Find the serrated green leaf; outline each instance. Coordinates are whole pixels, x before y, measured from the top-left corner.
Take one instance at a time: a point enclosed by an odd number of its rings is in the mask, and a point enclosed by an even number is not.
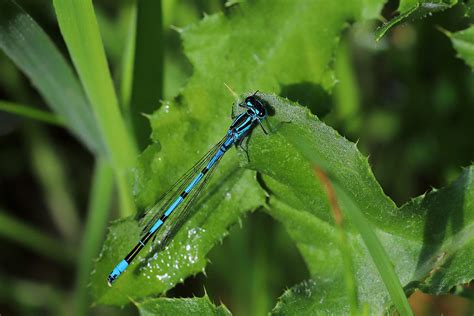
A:
[[[77,79],[72,70],[48,36],[33,19],[14,2],[10,0],[0,0],[0,47],[28,77],[46,101],[48,105],[58,116],[64,120],[68,128],[92,151],[105,154],[106,150],[87,99]]]
[[[349,305],[344,296],[343,278],[336,277],[332,278],[311,279],[294,286],[288,290],[280,297],[279,301],[271,313],[274,315],[349,315]],[[332,291],[325,291],[326,288],[330,288]],[[334,295],[335,292],[339,292],[341,295]],[[317,310],[315,307],[316,303],[318,306]]]
[[[376,39],[379,40],[393,27],[401,22],[406,20],[409,18],[412,20],[423,18],[437,12],[443,11],[454,6],[459,1],[455,0],[401,0],[399,6],[398,10],[400,13],[398,16],[383,24],[376,32]]]
[[[284,295],[284,299],[277,305],[276,312],[295,306],[294,313],[304,310],[311,310],[314,314],[333,307],[332,313],[338,314],[347,312],[348,304],[347,298],[337,286],[323,286],[343,282],[342,258],[337,245],[337,235],[331,219],[326,197],[320,185],[314,177],[311,163],[317,162],[328,171],[369,220],[386,251],[406,292],[410,293],[417,287],[427,292],[439,294],[446,293],[456,285],[468,282],[474,278],[472,266],[472,252],[474,244],[474,231],[472,227],[474,220],[474,184],[472,180],[472,168],[465,170],[462,177],[448,187],[428,194],[398,209],[383,193],[371,172],[366,159],[359,153],[354,145],[340,136],[333,130],[322,123],[308,111],[278,97],[264,96],[269,104],[275,108],[275,116],[269,119],[274,127],[280,125],[277,133],[266,139],[262,134],[252,138],[249,150],[250,166],[263,174],[263,179],[271,195],[268,212],[285,226],[301,252],[317,286],[300,286]],[[347,217],[347,231],[353,255],[360,305],[368,305],[372,314],[378,314],[391,308],[391,303],[387,292],[373,261],[367,248],[362,241],[353,222]],[[304,292],[306,287],[310,297],[297,296],[297,300],[305,299],[305,303],[286,300],[294,295],[294,291]],[[320,300],[332,302],[336,297],[345,303],[328,306],[321,304]],[[273,157],[270,165],[267,157]],[[289,124],[280,123],[290,120]]]
[[[140,298],[154,294],[165,292],[188,276],[202,271],[207,263],[205,257],[215,244],[227,234],[227,227],[237,221],[244,211],[253,209],[264,203],[264,196],[262,191],[255,193],[254,191],[260,189],[247,185],[253,182],[254,174],[236,166],[236,161],[235,157],[225,157],[219,166],[219,171],[214,177],[213,183],[204,194],[204,200],[197,205],[195,214],[179,231],[165,250],[160,253],[148,245],[131,265],[120,279],[115,282],[112,288],[107,286],[106,278],[111,270],[134,245],[139,240],[140,230],[134,220],[128,219],[118,221],[112,225],[92,278],[92,290],[98,302],[106,304],[126,304],[130,298]]]
[[[464,60],[466,64],[470,66],[473,71],[474,69],[474,25],[471,25],[470,27],[464,30],[452,33],[448,32],[445,32],[450,38],[454,47],[458,54],[458,57]]]
[[[224,82],[237,91],[254,91],[258,89],[270,89],[277,92],[284,86],[304,82],[321,85],[327,89],[334,84],[333,71],[330,66],[340,33],[345,27],[347,22],[366,16],[384,2],[372,0],[369,6],[365,1],[345,1],[344,4],[325,1],[302,1],[298,2],[278,1],[267,2],[259,1],[253,3],[242,3],[237,10],[226,16],[219,14],[207,16],[198,24],[182,31],[185,51],[194,66],[194,74],[179,99],[172,103],[165,103],[160,110],[150,117],[153,132],[151,137],[157,144],[151,146],[142,154],[136,173],[135,189],[138,205],[144,208],[154,203],[156,198],[163,192],[209,148],[223,136],[230,123],[232,97],[225,91]],[[182,278],[199,271],[205,266],[204,255],[226,232],[226,227],[235,222],[242,213],[263,204],[263,196],[251,173],[238,171],[238,163],[234,151],[230,151],[219,166],[219,170],[213,182],[221,187],[227,187],[232,204],[216,209],[210,208],[196,209],[197,217],[189,222],[174,239],[168,252],[162,253],[152,262],[161,262],[162,271],[154,273],[154,278],[166,274],[173,276],[164,282],[149,281],[143,273],[133,273],[137,266],[132,266],[116,283],[112,289],[107,289],[105,279],[112,268],[128,251],[137,240],[138,232],[131,221],[121,222],[112,227],[93,276],[92,287],[97,302],[112,304],[124,304],[129,297],[137,298],[167,290]],[[199,262],[183,267],[177,258],[186,254],[184,246],[189,242],[185,232],[199,225],[203,225],[208,232],[195,244]],[[225,195],[214,193],[209,199],[217,204]],[[196,222],[197,218],[208,211],[210,215],[206,222]],[[220,222],[212,226],[212,218],[220,218]],[[271,166],[276,168],[282,165],[277,162]],[[252,137],[263,133],[257,130]],[[223,180],[224,174],[232,174]],[[176,261],[179,269],[174,268]]]
[[[156,315],[168,315],[172,316],[179,315],[209,315],[222,316],[231,315],[230,311],[223,304],[216,306],[210,301],[207,295],[199,298],[182,298],[178,299],[166,298],[148,299],[136,304],[141,316]]]

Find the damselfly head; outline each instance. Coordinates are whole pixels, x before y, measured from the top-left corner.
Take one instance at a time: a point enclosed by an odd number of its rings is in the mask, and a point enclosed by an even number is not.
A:
[[[266,117],[267,113],[267,111],[262,100],[261,101],[257,95],[255,94],[252,95],[247,97],[246,98],[244,102],[246,107],[255,115],[260,118],[262,118]]]

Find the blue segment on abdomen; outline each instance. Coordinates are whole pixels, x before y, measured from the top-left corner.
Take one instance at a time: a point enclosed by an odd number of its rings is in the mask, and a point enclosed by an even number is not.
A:
[[[219,150],[213,157],[206,167],[208,169],[210,169],[216,162],[224,153],[225,152],[221,150],[223,149],[219,149]]]
[[[179,204],[183,199],[180,195],[176,200],[168,209],[165,213],[165,216],[169,216]]]
[[[149,233],[151,234],[155,232],[163,223],[163,222],[160,218],[153,226],[150,230]]]
[[[123,272],[128,266],[129,265],[127,261],[126,260],[122,260],[113,270],[111,274],[112,274],[116,277],[115,278]]]
[[[197,176],[196,176],[194,180],[188,185],[184,191],[187,193],[189,193],[190,190],[200,181],[204,174],[202,172]]]

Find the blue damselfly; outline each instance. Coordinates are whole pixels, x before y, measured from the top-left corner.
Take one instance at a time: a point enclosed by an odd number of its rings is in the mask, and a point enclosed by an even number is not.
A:
[[[258,123],[267,134],[261,122],[267,117],[267,110],[262,99],[260,99],[255,93],[246,98],[239,106],[245,108],[245,111],[236,117],[229,128],[224,138],[219,142],[197,163],[174,184],[162,197],[156,204],[145,213],[142,221],[143,225],[142,236],[136,245],[123,260],[119,262],[109,275],[107,280],[110,285],[123,273],[132,261],[151,239],[156,237],[157,232],[163,230],[163,226],[167,226],[166,231],[170,231],[184,221],[189,213],[190,207],[211,177],[219,162],[223,156],[232,146],[241,144],[243,140]],[[169,236],[167,233],[161,235],[157,238],[159,243],[164,243]]]

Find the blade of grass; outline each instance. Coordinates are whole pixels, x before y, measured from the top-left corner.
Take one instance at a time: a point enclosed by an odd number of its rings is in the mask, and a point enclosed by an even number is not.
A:
[[[25,136],[25,141],[29,146],[32,168],[38,181],[42,188],[48,207],[51,216],[55,224],[63,236],[71,242],[77,240],[80,227],[80,220],[76,206],[69,189],[70,187],[67,178],[66,168],[61,158],[56,151],[52,142],[49,141],[46,131],[39,126],[31,125],[26,129]]]
[[[123,31],[119,21],[120,17],[116,16],[110,16],[109,12],[104,9],[100,7],[95,7],[95,13],[101,35],[101,37],[108,60],[111,65],[116,65],[119,61],[123,50],[124,42],[124,31]],[[123,9],[119,8],[119,12]]]
[[[343,226],[344,221],[342,212],[334,192],[334,189],[329,179],[322,169],[316,167],[315,173],[323,185],[330,203],[329,204],[332,211],[333,218],[337,228],[339,237],[339,246],[344,264],[344,281],[345,279],[347,293],[349,300],[350,311],[351,315],[361,315],[362,311],[359,309],[358,296],[353,264],[347,236]]]
[[[88,213],[79,260],[75,291],[74,310],[74,315],[87,315],[87,309],[89,304],[88,289],[89,276],[93,267],[93,259],[98,255],[105,230],[110,211],[110,205],[113,188],[113,173],[111,167],[106,161],[99,159],[96,163],[92,182]]]
[[[76,1],[72,0],[54,0],[53,2],[62,34],[82,83],[90,102],[107,147],[109,156],[116,173],[120,197],[122,215],[131,215],[134,211],[134,206],[130,190],[128,189],[126,172],[132,167],[136,156],[136,150],[132,138],[127,130],[119,108],[97,23],[91,0]]]
[[[0,100],[0,111],[4,111],[13,114],[21,116],[27,118],[54,125],[58,126],[65,127],[65,123],[63,119],[51,113],[28,106],[23,105],[7,101]]]
[[[57,238],[51,237],[35,228],[23,223],[7,214],[6,210],[0,209],[0,235],[6,238],[18,243],[31,250],[39,254],[47,257],[64,264],[72,264],[74,261],[76,256],[74,250],[70,247],[63,244],[57,241]]]
[[[95,120],[83,91],[76,77],[64,58],[47,35],[34,20],[15,3],[9,0],[0,0],[0,47],[6,54],[31,81],[46,101],[48,106],[59,116],[64,119],[67,127],[93,152],[104,154],[106,151],[99,133]]]
[[[357,205],[342,188],[336,183],[332,182],[336,194],[347,215],[351,220],[356,228],[359,232],[375,264],[395,306],[400,315],[413,315],[413,314],[399,279],[393,268],[393,265],[386,252],[367,219],[365,217]]]
[[[157,107],[162,98],[163,88],[163,41],[161,1],[153,0],[142,0],[137,2],[136,35],[134,59],[132,89],[131,94],[131,101],[128,108],[129,112],[128,116],[130,125],[134,132],[136,140],[140,148],[144,149],[149,142],[149,137],[151,130],[149,122],[141,113],[151,114]]]
[[[137,17],[136,10],[136,3],[130,8],[130,17],[125,47],[121,62],[120,100],[125,117],[127,121],[130,121],[129,115],[130,113],[130,102],[133,78],[133,66],[135,53],[136,31],[136,21]]]
[[[377,236],[371,227],[369,222],[364,215],[355,201],[344,191],[343,187],[338,184],[338,178],[327,171],[331,169],[323,159],[313,152],[306,146],[305,146],[295,138],[296,135],[287,135],[293,142],[298,151],[306,158],[324,171],[332,185],[336,194],[337,200],[340,203],[341,209],[345,211],[345,215],[359,232],[367,248],[391,298],[400,315],[414,315],[409,304],[400,281],[394,270],[391,261]]]

